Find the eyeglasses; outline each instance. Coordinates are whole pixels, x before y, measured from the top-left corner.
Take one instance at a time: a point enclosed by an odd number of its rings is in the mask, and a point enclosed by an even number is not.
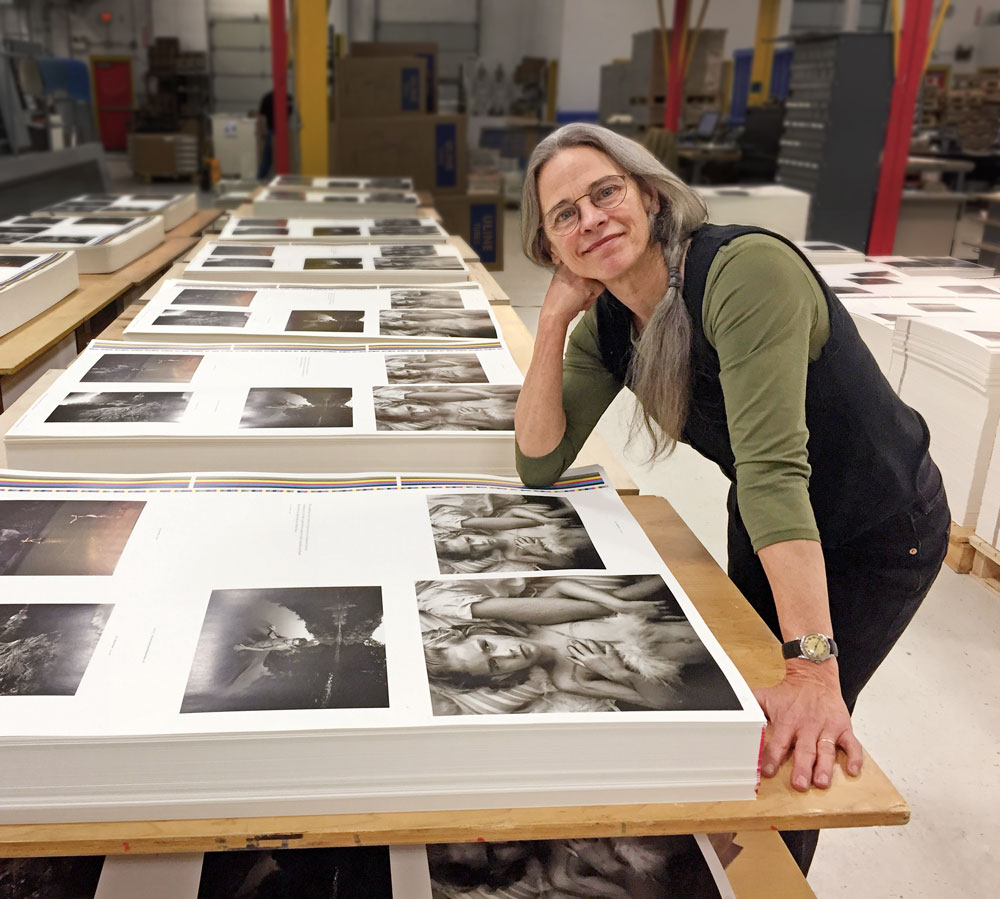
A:
[[[623,202],[627,193],[627,178],[622,175],[612,175],[600,179],[592,185],[590,190],[573,202],[561,202],[543,216],[543,222],[546,232],[556,236],[564,236],[575,230],[580,223],[581,213],[578,204],[584,197],[589,197],[591,204],[598,209],[608,209],[616,207]]]

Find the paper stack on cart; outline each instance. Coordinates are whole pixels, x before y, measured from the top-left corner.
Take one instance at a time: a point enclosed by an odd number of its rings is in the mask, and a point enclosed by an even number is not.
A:
[[[71,252],[33,253],[20,248],[0,253],[0,336],[7,334],[46,310],[75,290],[79,285],[76,255]]]
[[[359,218],[413,216],[419,205],[419,199],[416,193],[406,190],[377,190],[362,192],[355,192],[348,190],[327,191],[321,190],[305,190],[284,187],[265,189],[253,199],[254,215],[264,217],[304,217],[327,218],[332,217]]]
[[[185,269],[185,277],[230,282],[341,284],[396,284],[437,283],[469,280],[469,271],[455,247],[442,244],[345,245],[220,243],[209,242],[198,251]]]
[[[512,479],[441,475],[363,474],[342,478],[263,474],[57,475],[4,472],[0,478],[0,719],[0,822],[25,823],[743,799],[754,798],[764,720],[755,698],[599,468],[569,471],[551,490],[530,490]]]
[[[319,285],[250,283],[230,285],[186,279],[164,281],[123,331],[128,338],[172,342],[269,342],[322,344],[326,343],[418,341],[453,343],[499,338],[499,330],[483,288],[470,282],[441,287],[420,285],[383,288],[364,286],[337,288]]]
[[[655,897],[659,899],[735,899],[724,868],[742,849],[731,835],[679,835],[667,836],[459,844],[230,851],[167,856],[137,856],[0,859],[0,886],[7,879],[25,888],[24,896],[71,896],[75,899],[256,899],[278,896],[299,899],[477,899],[530,896]],[[29,891],[43,884],[50,892]],[[565,893],[571,886],[588,892]]]
[[[91,216],[155,215],[162,216],[165,230],[172,230],[197,212],[197,198],[193,192],[173,195],[143,194],[83,194],[42,209],[37,213],[61,216],[77,216],[84,214]]]
[[[4,436],[8,464],[18,468],[65,471],[156,472],[168,467],[239,470],[352,472],[375,466],[392,468],[403,458],[412,471],[439,471],[446,462],[453,470],[514,476],[514,411],[522,378],[504,343],[480,340],[475,346],[351,345],[322,347],[146,345],[96,341],[42,394]]]
[[[889,381],[902,399],[924,416],[931,434],[930,452],[942,472],[953,520],[961,526],[976,526],[1000,414],[1000,311],[994,311],[901,319],[896,322]]]
[[[268,188],[302,191],[318,190],[323,191],[365,192],[382,191],[414,191],[413,178],[401,176],[365,176],[361,177],[345,176],[319,176],[292,174],[277,175],[269,184]]]

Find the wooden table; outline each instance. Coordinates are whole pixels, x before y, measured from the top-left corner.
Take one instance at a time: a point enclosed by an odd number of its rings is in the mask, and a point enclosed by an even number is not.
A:
[[[196,243],[194,235],[221,215],[219,210],[201,210],[167,233],[163,243],[119,270],[108,274],[85,274],[80,276],[80,286],[68,296],[23,325],[0,338],[0,411],[4,409],[3,398],[4,383],[20,373],[28,372],[30,365],[74,333],[77,353],[130,303],[143,294],[150,284],[177,259]]]
[[[848,778],[838,765],[831,789],[802,794],[790,789],[790,762],[773,779],[763,781],[757,799],[741,801],[408,813],[356,814],[0,826],[0,856],[169,853],[248,849],[400,844],[465,841],[649,835],[666,833],[735,832],[747,851],[743,861],[729,871],[740,899],[812,896],[773,829],[904,824],[910,814],[903,799],[870,757],[866,757],[864,771],[858,778]],[[664,499],[637,495],[623,499],[751,686],[775,683],[783,671],[779,645],[719,567]]]

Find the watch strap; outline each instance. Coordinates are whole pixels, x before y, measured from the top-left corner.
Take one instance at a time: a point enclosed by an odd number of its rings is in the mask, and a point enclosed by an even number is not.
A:
[[[782,644],[782,654],[784,659],[803,658],[808,658],[802,654],[801,646],[802,636]],[[823,635],[828,642],[830,652],[828,658],[838,656],[839,652],[836,642],[831,636]]]

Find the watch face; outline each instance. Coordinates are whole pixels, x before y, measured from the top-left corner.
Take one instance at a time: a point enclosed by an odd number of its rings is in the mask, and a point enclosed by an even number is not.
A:
[[[813,659],[818,659],[827,656],[830,650],[829,641],[824,635],[816,633],[804,635],[801,641],[801,646],[803,654],[806,658]]]

